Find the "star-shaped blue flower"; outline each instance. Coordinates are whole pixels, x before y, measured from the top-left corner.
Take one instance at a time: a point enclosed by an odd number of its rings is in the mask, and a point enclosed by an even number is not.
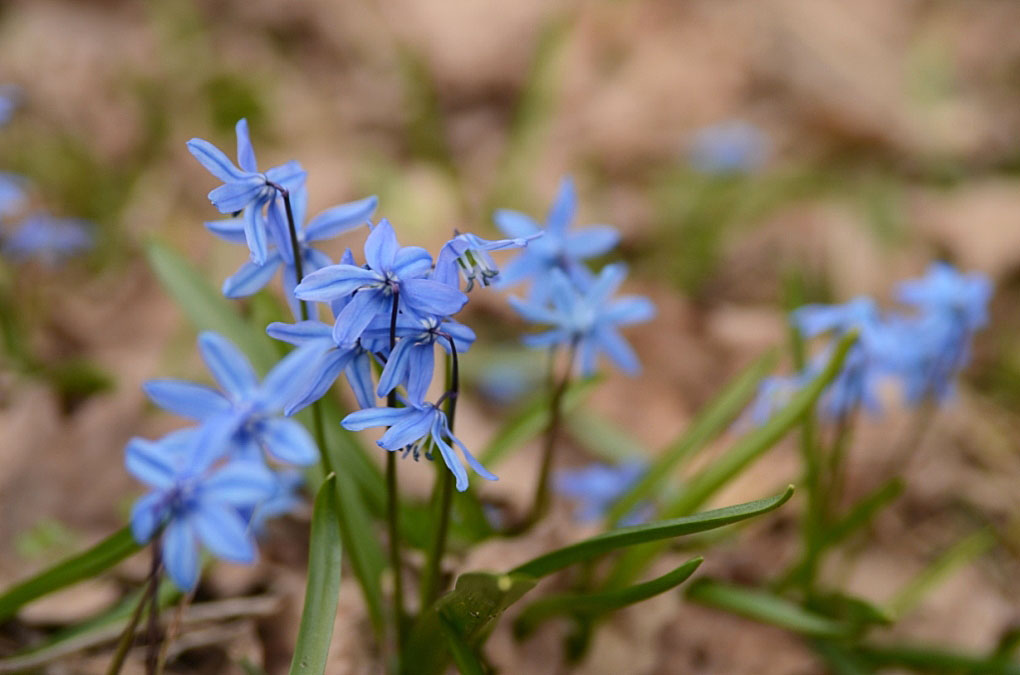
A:
[[[459,280],[462,276],[466,285],[465,291],[469,292],[477,281],[483,286],[498,284],[501,280],[499,269],[492,258],[490,252],[526,247],[531,240],[543,236],[543,232],[536,232],[530,236],[492,241],[483,239],[471,233],[460,233],[443,246],[438,256],[432,278],[450,286],[459,287]]]
[[[268,237],[272,238],[278,249],[282,249],[289,245],[289,232],[277,226],[268,231],[265,210],[274,200],[279,191],[278,186],[292,192],[304,183],[306,173],[295,160],[263,172],[258,171],[254,150],[250,141],[246,119],[240,119],[235,128],[238,148],[238,165],[234,164],[224,153],[206,140],[195,138],[187,142],[188,150],[207,170],[225,183],[209,192],[209,199],[222,214],[242,213],[243,230],[250,252],[252,262],[260,265],[266,262],[268,255]]]
[[[281,360],[260,383],[248,359],[224,337],[212,332],[204,332],[199,337],[199,349],[208,368],[222,389],[223,393],[204,385],[173,379],[152,379],[143,386],[152,401],[162,408],[184,417],[202,421],[213,436],[217,436],[234,447],[241,457],[258,457],[264,451],[277,460],[296,465],[310,465],[318,460],[318,451],[312,438],[299,422],[281,416],[285,406],[293,400],[304,383],[298,376],[313,369],[323,356],[319,345],[305,345],[293,351]]]
[[[152,489],[135,503],[131,515],[131,531],[138,544],[147,542],[163,527],[162,554],[167,572],[174,584],[183,591],[192,590],[197,584],[200,566],[199,545],[203,545],[216,557],[239,563],[254,563],[257,551],[246,521],[239,511],[250,510],[273,495],[276,483],[272,473],[261,462],[236,460],[219,466],[212,463],[213,453],[197,446],[205,437],[195,428],[172,433],[157,443],[135,438],[126,448],[126,465],[129,472]]]
[[[91,224],[86,221],[75,219],[57,218],[44,213],[36,213],[28,216],[11,235],[3,240],[2,249],[4,254],[12,260],[22,260],[35,259],[47,265],[54,265],[69,257],[86,251],[92,248],[94,242]]]
[[[557,196],[548,213],[544,230],[529,216],[513,210],[497,210],[493,216],[496,224],[503,233],[514,239],[526,239],[542,232],[541,237],[529,242],[527,247],[503,268],[499,287],[509,287],[526,280],[533,282],[527,298],[534,303],[542,303],[548,296],[547,276],[554,270],[561,270],[578,286],[585,287],[593,276],[583,261],[607,253],[619,242],[619,232],[609,225],[597,225],[568,229],[576,211],[576,196],[572,180],[566,176],[561,182]]]

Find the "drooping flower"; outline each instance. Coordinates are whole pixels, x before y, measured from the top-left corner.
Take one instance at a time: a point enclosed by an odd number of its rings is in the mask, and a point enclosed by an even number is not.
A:
[[[434,448],[438,448],[444,462],[455,477],[457,491],[465,491],[469,485],[467,473],[453,446],[457,446],[466,462],[476,474],[488,480],[499,480],[496,476],[487,470],[467,449],[464,445],[450,430],[445,413],[431,402],[418,406],[410,404],[402,408],[381,407],[362,410],[347,415],[342,422],[344,428],[353,431],[385,426],[390,427],[377,442],[379,446],[391,452],[403,451],[404,455],[412,454],[416,459],[423,455],[431,460]]]
[[[770,143],[768,137],[757,127],[747,122],[739,120],[730,120],[700,129],[692,138],[689,148],[689,162],[696,171],[707,174],[730,174],[751,172],[761,167],[768,159],[770,151]]]
[[[293,400],[303,383],[296,375],[311,369],[322,359],[322,348],[316,344],[305,345],[293,351],[281,360],[260,383],[248,359],[224,337],[211,331],[199,335],[199,348],[204,361],[224,393],[204,385],[173,379],[149,380],[143,388],[154,403],[164,409],[184,417],[202,421],[205,426],[232,444],[240,457],[261,457],[262,450],[279,461],[297,465],[310,465],[318,460],[318,451],[312,438],[299,422],[281,416],[285,406]]]
[[[307,208],[307,192],[303,184],[291,192],[292,211],[301,256],[303,276],[332,264],[328,256],[312,247],[312,243],[331,238],[341,233],[368,223],[379,201],[374,196],[329,208],[304,225]],[[294,292],[297,282],[296,268],[290,239],[282,248],[272,246],[263,265],[248,260],[234,275],[225,280],[222,291],[225,296],[233,298],[249,296],[262,289],[276,274],[277,270],[283,267],[283,290],[295,317],[302,316]],[[240,243],[245,241],[244,223],[240,218],[205,223],[208,229],[225,240]],[[267,210],[271,231],[290,231],[282,198],[277,196]]]
[[[541,237],[529,242],[522,252],[505,266],[501,273],[500,287],[506,288],[528,280],[532,282],[528,295],[530,301],[541,304],[548,296],[548,277],[553,270],[561,270],[577,285],[583,288],[591,281],[592,275],[583,261],[610,251],[620,239],[616,229],[607,225],[595,225],[568,229],[576,211],[576,195],[572,181],[566,177],[561,181],[557,196],[547,216],[544,230],[529,216],[513,210],[497,210],[493,216],[496,224],[509,238],[526,239],[540,233]]]
[[[237,150],[238,164],[234,164],[223,152],[207,141],[195,138],[187,142],[188,150],[207,170],[225,183],[209,192],[209,199],[222,214],[242,213],[243,232],[249,248],[252,262],[261,265],[268,261],[268,239],[271,238],[279,250],[289,245],[289,233],[277,225],[271,228],[267,227],[266,212],[281,188],[293,192],[303,184],[306,174],[297,161],[291,161],[263,172],[258,171],[254,150],[250,141],[246,119],[240,119],[236,125]]]
[[[12,234],[3,240],[3,254],[14,260],[22,260],[35,259],[49,265],[54,265],[68,257],[90,250],[94,244],[91,224],[86,221],[75,219],[57,218],[44,213],[36,213],[27,217]]]
[[[647,470],[647,464],[639,460],[631,460],[616,466],[599,463],[592,464],[579,469],[556,471],[554,486],[557,492],[577,502],[575,517],[579,522],[591,522],[603,518],[610,508],[637,483]],[[647,521],[651,512],[651,505],[646,503],[635,508],[634,512],[621,520],[620,525],[632,525]]]
[[[578,291],[562,271],[555,270],[550,273],[547,283],[551,306],[509,298],[511,305],[524,319],[535,323],[552,325],[551,331],[525,336],[524,343],[535,348],[560,344],[575,345],[576,361],[582,374],[589,375],[594,373],[598,355],[603,352],[625,372],[635,374],[640,371],[640,364],[634,352],[618,331],[619,326],[648,321],[655,315],[654,305],[644,296],[611,297],[625,278],[627,270],[624,264],[612,264],[606,266],[585,291]]]
[[[459,288],[459,280],[462,276],[466,285],[465,291],[469,292],[477,281],[483,286],[500,283],[500,272],[489,252],[525,247],[532,240],[544,235],[541,231],[526,237],[489,241],[470,233],[459,233],[442,247],[436,261],[433,279]]]
[[[138,544],[146,543],[162,528],[162,556],[168,575],[179,590],[190,591],[196,586],[199,575],[199,549],[200,543],[216,557],[239,563],[253,563],[257,550],[246,521],[239,511],[254,508],[273,494],[276,483],[272,474],[260,461],[235,460],[218,466],[213,460],[215,453],[196,446],[206,437],[194,428],[172,433],[156,443],[136,438],[126,448],[126,465],[129,472],[152,489],[135,503],[131,516],[131,531]]]
[[[331,303],[348,298],[350,299],[337,316],[334,328],[334,340],[341,345],[352,345],[377,317],[390,317],[395,307],[422,315],[449,316],[458,312],[467,303],[467,296],[455,287],[427,278],[432,268],[432,260],[428,252],[419,247],[401,247],[389,222],[384,219],[372,231],[366,241],[364,250],[367,263],[364,267],[342,263],[323,268],[307,276],[296,288],[295,294],[299,299]]]

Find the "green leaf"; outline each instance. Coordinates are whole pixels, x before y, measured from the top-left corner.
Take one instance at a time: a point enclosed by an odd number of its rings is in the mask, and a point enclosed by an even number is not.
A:
[[[811,596],[811,609],[816,610],[829,617],[852,626],[859,631],[874,625],[888,626],[894,622],[894,617],[887,611],[860,597],[837,592]]]
[[[255,331],[238,313],[234,305],[222,296],[208,284],[204,276],[186,259],[170,248],[154,240],[147,245],[146,252],[150,265],[164,287],[185,313],[198,330],[211,330],[222,334],[236,344],[251,360],[256,369],[265,374],[279,359],[279,355],[270,339],[263,332]]]
[[[724,454],[693,476],[683,491],[674,501],[663,508],[662,517],[673,518],[692,513],[754,461],[774,446],[805,414],[809,414],[818,398],[829,384],[838,374],[849,350],[857,338],[856,333],[850,333],[840,340],[830,360],[818,375],[807,385],[794,395],[789,403],[765,424],[746,435]],[[621,587],[630,584],[661,551],[662,546],[646,546],[632,549],[620,557],[607,579],[608,587]]]
[[[903,480],[897,476],[887,481],[853,505],[839,520],[830,526],[824,535],[824,543],[826,547],[833,546],[845,540],[854,533],[870,524],[879,512],[902,494],[904,487]]]
[[[849,649],[832,641],[817,639],[809,641],[812,648],[825,663],[833,675],[871,675],[875,670]]]
[[[625,588],[598,593],[563,593],[546,596],[526,607],[514,623],[514,634],[519,639],[523,639],[535,631],[542,622],[557,615],[582,615],[604,614],[642,601],[670,590],[687,580],[704,560],[699,557],[685,563],[671,572],[650,581]]]
[[[340,538],[339,518],[336,508],[337,502],[335,496],[336,476],[332,475],[323,482],[315,499],[311,524],[308,573],[303,611],[290,671],[291,675],[315,673],[321,675],[325,670],[336,615],[341,572],[342,548]]]
[[[142,549],[134,540],[129,528],[125,527],[86,551],[63,561],[32,577],[13,586],[0,596],[0,620],[6,619],[14,615],[20,607],[38,598],[99,574]]]
[[[988,658],[960,652],[946,650],[935,646],[915,644],[917,645],[896,645],[877,647],[868,646],[858,647],[857,652],[863,660],[878,668],[908,668],[927,673],[945,673],[953,675],[967,674],[980,675],[1020,675],[1020,664],[996,657]]]
[[[451,622],[440,612],[440,625],[446,638],[454,661],[461,675],[484,675],[485,669],[477,655],[459,634]]]
[[[638,457],[648,457],[651,453],[629,433],[602,415],[582,407],[567,416],[565,420],[566,429],[571,438],[597,458],[614,464]]]
[[[537,580],[520,574],[497,574],[473,571],[459,576],[454,589],[441,597],[423,613],[414,627],[404,647],[402,660],[405,672],[417,675],[434,675],[443,672],[452,657],[445,631],[452,628],[467,648],[476,649],[483,643],[505,610],[535,586]]]
[[[511,416],[503,425],[479,456],[481,463],[491,470],[512,450],[519,448],[544,430],[549,423],[550,394],[546,393],[534,399],[527,404],[516,414]],[[564,395],[564,411],[569,412],[578,406],[593,390],[602,379],[598,377],[590,377],[571,384]]]
[[[680,463],[722,432],[741,411],[755,394],[762,378],[774,367],[777,357],[776,352],[770,352],[756,361],[746,369],[706,406],[683,434],[662,452],[643,477],[631,490],[611,507],[606,516],[606,522],[617,523],[633,510],[643,500],[653,498]]]
[[[700,604],[729,612],[764,623],[770,624],[812,637],[838,638],[847,636],[850,632],[849,627],[826,617],[809,611],[789,601],[769,593],[732,586],[710,579],[698,579],[687,590],[687,598]]]
[[[540,578],[576,563],[592,559],[618,549],[648,542],[711,530],[766,513],[777,508],[789,500],[793,493],[793,487],[789,486],[785,492],[777,496],[713,510],[686,517],[616,529],[556,550],[549,552],[511,570],[509,574],[519,574]]]

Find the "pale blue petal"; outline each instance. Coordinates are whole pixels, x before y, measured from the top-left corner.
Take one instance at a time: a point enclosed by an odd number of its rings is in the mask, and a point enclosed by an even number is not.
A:
[[[614,329],[608,326],[602,326],[597,330],[595,338],[600,346],[617,365],[624,372],[631,375],[637,375],[641,369],[640,363],[634,351],[622,336]]]
[[[212,190],[208,195],[210,200],[222,214],[232,214],[257,201],[265,186],[264,180],[259,175],[251,175],[238,180],[229,182]]]
[[[400,296],[387,296],[375,289],[366,289],[357,293],[338,315],[334,325],[333,338],[336,344],[344,347],[353,345],[365,329],[378,314],[391,312],[392,303]]]
[[[500,209],[495,211],[493,215],[494,222],[497,226],[505,235],[515,238],[523,238],[532,236],[541,232],[539,225],[530,217],[520,212],[511,210]]]
[[[261,461],[237,460],[228,464],[211,475],[203,482],[201,494],[203,502],[220,502],[239,508],[253,506],[271,496],[276,486],[275,476]]]
[[[265,175],[268,180],[278,184],[292,192],[301,188],[306,178],[306,174],[299,162],[292,160],[284,164],[270,169],[265,172]]]
[[[244,398],[258,388],[258,379],[247,357],[224,337],[216,333],[208,331],[200,334],[198,342],[202,358],[213,376],[230,398],[237,400]]]
[[[398,422],[394,423],[383,435],[377,443],[382,447],[391,451],[397,451],[418,441],[428,435],[434,418],[438,413],[435,408],[431,407],[421,409],[410,407],[401,409],[405,412]]]
[[[164,515],[163,510],[160,506],[165,498],[164,494],[160,492],[152,492],[138,499],[133,505],[130,518],[130,524],[133,537],[138,544],[144,544],[148,542],[161,524]]]
[[[363,409],[371,408],[377,403],[374,395],[372,375],[372,360],[368,352],[361,352],[350,362],[345,370],[345,376],[354,394],[359,406]]]
[[[407,416],[416,412],[414,408],[393,408],[383,407],[381,408],[368,408],[350,413],[342,420],[341,425],[351,431],[360,431],[370,428],[386,426],[391,426],[399,422]]]
[[[406,382],[408,397],[412,404],[419,405],[423,403],[432,380],[434,369],[434,344],[430,344],[417,346],[409,353]]]
[[[367,198],[333,207],[319,214],[308,223],[305,229],[307,241],[317,241],[336,236],[351,229],[367,224],[378,203],[378,197],[372,196]]]
[[[294,323],[274,322],[269,324],[266,331],[268,335],[276,339],[295,345],[300,345],[312,340],[329,340],[329,344],[332,345],[332,327],[328,324],[315,320],[307,320]]]
[[[334,348],[326,352],[323,359],[318,365],[311,379],[306,379],[305,388],[293,401],[289,402],[284,411],[286,415],[291,415],[322,398],[331,387],[339,375],[349,365],[354,351]],[[327,344],[333,345],[331,337]]]
[[[199,575],[199,554],[197,545],[196,536],[186,518],[179,517],[171,521],[164,532],[162,554],[165,567],[170,578],[179,589],[186,592],[194,589],[197,584]]]
[[[573,218],[576,207],[576,192],[572,180],[568,177],[562,177],[557,195],[547,215],[546,230],[555,235],[563,235]]]
[[[402,248],[396,253],[392,267],[393,272],[401,279],[405,280],[417,277],[421,277],[428,273],[432,266],[432,259],[428,251],[420,247],[410,246]]]
[[[408,357],[410,352],[414,350],[414,342],[408,338],[399,341],[388,357],[379,379],[379,383],[376,393],[379,397],[383,397],[398,386],[406,379],[409,363]],[[420,402],[420,398],[416,400]]]
[[[400,247],[393,229],[388,220],[384,218],[372,231],[366,240],[364,248],[366,261],[371,269],[382,272],[392,269],[396,255]]]
[[[225,183],[240,180],[246,177],[245,172],[239,170],[226,155],[212,144],[202,139],[194,138],[186,143],[189,151],[208,171]]]
[[[203,503],[200,508],[195,510],[191,519],[196,533],[208,550],[219,558],[238,563],[253,563],[256,558],[256,548],[253,540],[247,529],[247,525],[241,518],[237,511],[228,506],[215,503]]]
[[[266,286],[272,279],[281,264],[277,252],[274,251],[265,264],[259,265],[250,261],[245,263],[235,274],[227,278],[223,283],[222,292],[225,297],[234,298],[247,297],[257,292]]]
[[[619,243],[620,237],[618,230],[612,226],[604,225],[588,226],[576,229],[566,235],[564,247],[566,254],[577,259],[584,259],[604,254],[610,251]]]
[[[297,396],[313,377],[321,362],[327,348],[325,341],[315,340],[300,346],[285,356],[266,376],[260,389],[259,398],[266,410],[280,411]]]
[[[448,316],[457,313],[468,301],[467,295],[454,287],[428,279],[409,279],[401,282],[400,289],[400,295],[409,307],[413,310],[421,313],[442,316]]]
[[[158,443],[139,438],[133,438],[128,443],[125,450],[125,466],[129,473],[142,482],[153,487],[165,490],[171,488],[175,484],[177,473],[174,456]]]
[[[204,223],[205,227],[213,234],[231,243],[246,243],[243,219],[239,218],[230,218],[226,219],[213,221],[208,221]]]
[[[317,462],[319,458],[319,453],[314,440],[302,424],[293,419],[281,418],[272,418],[264,421],[260,428],[260,441],[265,451],[276,460],[298,466],[308,466]]]
[[[373,284],[379,284],[382,280],[377,272],[352,265],[344,264],[338,264],[325,267],[306,276],[296,288],[295,293],[300,299],[323,302],[328,302],[337,298],[347,296],[357,290]]]
[[[246,241],[249,248],[251,261],[257,264],[265,264],[268,254],[266,232],[261,203],[249,203],[244,209],[242,214]]]
[[[257,172],[257,167],[255,154],[250,140],[247,120],[243,117],[235,124],[235,131],[237,147],[238,165],[241,169],[251,172]]]
[[[143,389],[153,403],[166,411],[191,419],[202,420],[214,414],[224,412],[230,408],[230,404],[219,392],[207,386],[176,379],[162,378],[147,381],[143,385]]]
[[[656,313],[655,305],[647,298],[642,296],[623,296],[611,302],[602,315],[602,319],[617,324],[623,325],[648,321],[654,317]]]

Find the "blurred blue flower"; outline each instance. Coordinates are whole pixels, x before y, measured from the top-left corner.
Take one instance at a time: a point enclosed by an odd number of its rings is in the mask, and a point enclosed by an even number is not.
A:
[[[438,448],[445,464],[455,477],[457,491],[465,491],[468,487],[468,476],[464,467],[452,446],[456,444],[467,463],[475,473],[488,480],[499,480],[496,476],[483,467],[458,438],[450,431],[445,413],[435,405],[427,403],[420,406],[410,405],[400,408],[381,407],[362,410],[347,415],[341,422],[345,429],[355,431],[384,426],[389,427],[377,443],[381,447],[391,452],[403,451],[404,455],[412,454],[416,460],[423,454],[431,460],[433,448]]]
[[[581,522],[592,522],[605,516],[608,510],[640,480],[647,470],[647,464],[639,460],[631,460],[616,466],[597,463],[578,469],[556,471],[554,489],[560,494],[576,501],[575,518]],[[620,521],[620,525],[632,525],[644,522],[650,518],[652,510],[651,505],[647,503],[636,507],[635,511]]]
[[[50,265],[56,264],[69,257],[91,249],[94,243],[91,224],[86,221],[74,219],[57,218],[44,213],[36,213],[28,216],[3,242],[3,253],[12,260],[22,260],[35,259]]]
[[[496,404],[506,405],[514,402],[533,389],[537,381],[537,377],[528,372],[528,368],[524,365],[508,361],[487,364],[477,376],[476,386],[482,394]]]
[[[257,535],[264,534],[266,521],[273,518],[293,513],[300,508],[304,501],[300,491],[305,482],[303,472],[296,470],[286,470],[273,473],[274,487],[269,496],[255,505],[252,510],[249,518],[251,530]]]
[[[18,213],[22,208],[26,202],[26,198],[24,190],[25,180],[22,176],[16,174],[5,172],[0,172],[0,219],[9,217]]]
[[[297,376],[312,369],[322,358],[323,350],[319,344],[303,345],[283,358],[260,383],[248,359],[224,337],[212,332],[204,332],[199,337],[199,348],[204,361],[224,393],[204,385],[173,379],[150,380],[143,386],[147,394],[157,406],[181,416],[202,421],[209,435],[221,438],[243,458],[261,457],[261,450],[280,461],[297,465],[310,465],[318,460],[318,451],[312,438],[300,423],[280,416],[285,406],[293,400],[305,383]]]
[[[803,387],[809,379],[809,373],[802,373],[792,376],[770,376],[763,379],[759,384],[758,391],[746,414],[754,425],[763,425],[779,410],[788,404],[793,395]]]
[[[226,155],[209,142],[198,138],[191,139],[187,144],[189,151],[207,170],[225,183],[209,192],[209,199],[222,214],[242,213],[243,232],[250,252],[252,262],[261,265],[268,261],[268,237],[272,238],[278,249],[282,250],[289,246],[289,234],[285,228],[280,229],[278,218],[270,229],[267,225],[265,210],[272,205],[280,187],[293,193],[303,184],[306,174],[298,162],[294,161],[270,169],[263,173],[258,171],[254,150],[250,141],[246,119],[240,119],[235,127],[238,150],[238,166],[234,165]]]
[[[292,210],[302,262],[302,271],[305,275],[332,264],[332,260],[325,254],[311,247],[310,243],[324,240],[356,227],[367,224],[377,205],[377,197],[371,197],[329,208],[304,225],[307,208],[307,192],[303,184],[291,192]],[[249,296],[262,289],[275,275],[279,268],[283,266],[283,288],[288,302],[295,317],[301,317],[301,311],[294,293],[297,283],[293,252],[289,238],[285,247],[271,247],[264,264],[247,261],[238,271],[224,282],[222,291],[225,296],[233,298]],[[246,240],[243,219],[229,219],[205,223],[209,230],[227,241],[241,243]],[[289,231],[282,198],[277,196],[268,208],[268,219],[272,230]]]
[[[727,174],[751,172],[763,166],[768,159],[771,149],[771,143],[763,131],[748,122],[737,120],[731,120],[703,128],[693,136],[689,149],[689,160],[692,167],[699,172],[709,174]]]
[[[583,288],[592,280],[592,274],[583,261],[606,253],[616,246],[619,240],[619,232],[609,225],[597,225],[568,229],[576,212],[576,196],[573,183],[567,176],[561,180],[557,196],[547,215],[544,231],[530,216],[511,210],[497,210],[493,217],[500,230],[509,237],[521,240],[540,234],[544,235],[529,242],[522,252],[505,266],[501,272],[499,286],[504,289],[527,280],[532,282],[527,298],[532,302],[540,304],[548,298],[548,276],[554,270],[561,270],[577,285]]]
[[[214,556],[234,562],[254,563],[257,551],[246,521],[239,510],[252,508],[272,495],[276,485],[273,475],[261,462],[236,460],[217,467],[212,460],[215,455],[195,446],[206,437],[193,428],[173,433],[156,442],[135,438],[127,445],[125,462],[129,473],[153,489],[134,504],[131,515],[131,530],[136,541],[141,544],[147,542],[162,528],[162,556],[169,577],[180,590],[189,591],[196,586],[199,575],[199,544],[204,545]]]
[[[907,400],[913,404],[929,396],[941,401],[951,395],[956,375],[969,361],[973,334],[988,322],[988,306],[993,290],[988,278],[979,274],[962,274],[948,263],[932,263],[924,278],[900,282],[896,295],[899,301],[918,310],[918,316],[900,319],[898,327],[903,336],[903,342],[909,345],[903,360],[903,373]]]
[[[603,352],[625,372],[635,374],[640,371],[640,364],[632,349],[617,330],[618,326],[648,321],[655,315],[655,309],[651,301],[642,296],[611,297],[625,278],[627,270],[624,264],[611,264],[603,268],[599,275],[583,292],[579,292],[563,272],[554,269],[548,276],[547,286],[552,306],[523,301],[514,297],[508,298],[512,306],[526,321],[554,326],[550,331],[525,336],[524,343],[535,348],[562,344],[576,345],[576,360],[583,375],[591,375],[595,371],[598,354]]]
[[[432,268],[432,260],[428,252],[419,247],[401,247],[389,222],[384,219],[372,230],[366,241],[364,250],[367,265],[363,267],[343,263],[325,267],[309,275],[296,287],[295,294],[299,299],[331,303],[345,299],[350,299],[335,318],[334,339],[338,345],[352,345],[376,317],[390,318],[395,302],[399,308],[422,315],[449,316],[459,311],[467,301],[467,296],[455,287],[427,278]]]
[[[492,241],[483,239],[471,233],[458,234],[443,246],[438,256],[432,278],[443,283],[459,288],[459,278],[463,277],[466,284],[465,291],[469,292],[477,281],[483,286],[500,283],[499,269],[488,252],[526,247],[529,241],[542,236],[540,231],[529,236]]]

